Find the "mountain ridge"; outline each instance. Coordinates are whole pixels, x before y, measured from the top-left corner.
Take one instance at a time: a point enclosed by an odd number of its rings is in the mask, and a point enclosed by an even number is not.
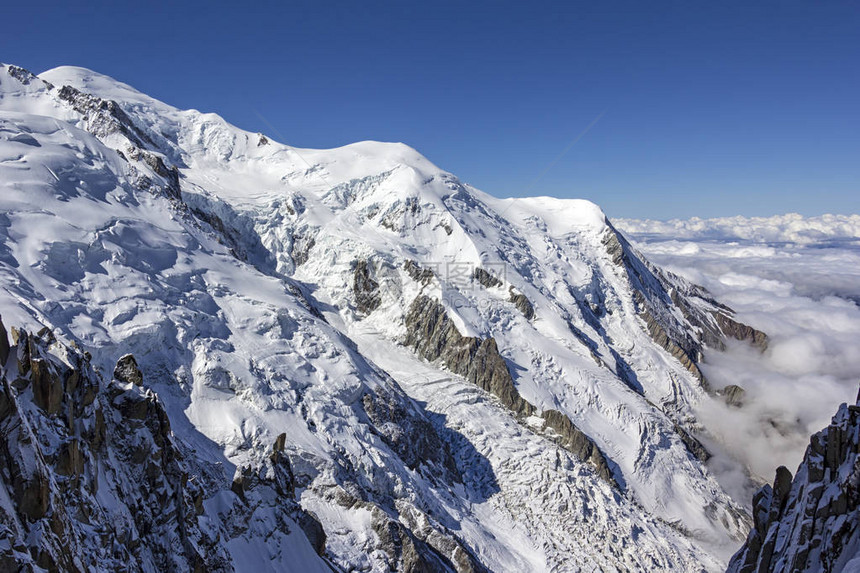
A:
[[[172,431],[208,459],[235,467],[241,484],[245,468],[262,467],[277,439],[295,474],[297,504],[318,516],[326,535],[325,557],[339,567],[410,570],[445,559],[450,570],[566,570],[580,568],[719,570],[752,521],[707,471],[692,405],[707,397],[707,386],[697,367],[703,348],[735,334],[730,312],[698,288],[647,263],[589,201],[536,198],[502,201],[468,186],[405,145],[363,142],[330,150],[299,150],[235,128],[213,114],[177,110],[105,77],[79,68],[59,68],[42,74],[50,84],[10,66],[0,78],[0,165],[7,179],[0,316],[33,331],[49,325],[57,338],[84,345],[106,378],[121,355],[133,353],[170,418]],[[421,296],[441,311],[409,313]],[[241,570],[249,556],[237,551],[228,557]],[[432,321],[444,321],[446,336],[433,335]],[[566,521],[563,529],[546,520],[553,514]],[[537,467],[530,482],[521,473],[530,465]],[[633,535],[637,543],[615,543]]]

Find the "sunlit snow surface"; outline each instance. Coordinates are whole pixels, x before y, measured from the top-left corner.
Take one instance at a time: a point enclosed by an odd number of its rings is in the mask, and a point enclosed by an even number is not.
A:
[[[654,262],[708,288],[718,299],[735,309],[740,320],[769,333],[770,347],[762,356],[741,345],[733,345],[726,353],[707,352],[704,371],[716,388],[735,383],[747,390],[747,403],[742,409],[728,408],[718,400],[707,400],[700,405],[700,418],[729,445],[729,450],[768,481],[779,464],[794,470],[801,459],[811,434],[826,426],[840,402],[854,403],[860,379],[860,215],[828,215],[816,217],[786,215],[767,218],[743,218],[699,219],[670,221],[616,220],[618,227]],[[723,483],[737,491],[731,482],[738,477],[736,465],[722,460],[713,460],[712,467],[721,471]]]
[[[719,570],[745,536],[748,522],[722,485],[685,447],[675,428],[721,418],[696,379],[673,357],[653,343],[637,313],[631,283],[602,243],[608,228],[603,212],[591,202],[542,198],[500,200],[464,184],[404,144],[362,142],[330,150],[309,150],[283,145],[237,129],[216,115],[172,108],[114,80],[81,68],[58,68],[41,77],[116,101],[149,142],[144,145],[180,171],[181,203],[140,181],[164,182],[118,132],[89,133],[99,127],[57,98],[58,89],[0,74],[0,278],[0,313],[7,324],[50,325],[60,337],[81,341],[108,376],[117,356],[132,351],[169,411],[177,436],[209,461],[223,464],[228,479],[234,466],[266,456],[277,434],[286,432],[288,456],[304,485],[299,492],[301,504],[317,513],[328,534],[329,557],[341,565],[382,572],[388,566],[376,547],[368,510],[335,503],[335,492],[346,488],[376,502],[401,521],[416,507],[453,533],[494,571]],[[554,408],[567,414],[610,457],[621,491],[598,478],[593,469],[547,439],[536,421],[520,424],[493,397],[397,344],[404,334],[403,314],[421,291],[442,301],[462,334],[496,338],[521,394],[540,409]],[[410,470],[367,421],[361,401],[368,392],[389,392],[433,424],[453,449],[464,483],[446,483],[424,466]],[[732,299],[730,282],[706,284],[773,337],[774,364],[781,364],[778,316],[758,302]],[[355,262],[372,260],[382,299],[378,309],[366,316],[355,311],[352,285]],[[503,286],[460,285],[449,264],[501,270]],[[230,546],[239,570],[255,570],[266,541],[249,535]],[[850,328],[856,308],[846,300],[796,297],[814,310],[830,303]],[[424,287],[409,277],[402,264],[411,259],[440,273]],[[510,301],[511,288],[528,296],[537,315],[528,321]],[[734,461],[719,455],[712,465],[731,492]],[[829,376],[837,387],[854,363],[844,363],[836,374],[808,366],[801,376]],[[728,356],[707,355],[716,379],[739,350]],[[753,354],[743,359],[766,372],[781,372]],[[302,569],[302,563],[276,562],[274,570]],[[811,418],[795,435],[819,429]],[[312,313],[303,298],[313,299],[323,318]],[[776,422],[787,408],[773,400]],[[831,352],[834,333],[820,344]],[[769,478],[772,464],[755,470]],[[731,263],[732,273],[753,273]]]

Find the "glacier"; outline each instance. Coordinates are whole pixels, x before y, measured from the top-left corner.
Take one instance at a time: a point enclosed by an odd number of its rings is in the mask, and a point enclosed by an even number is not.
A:
[[[768,343],[766,334],[735,321],[733,311],[696,284],[651,264],[589,201],[546,198],[498,199],[464,183],[404,144],[367,141],[328,150],[302,149],[236,128],[217,115],[173,108],[109,77],[82,68],[62,67],[37,75],[6,64],[0,72],[0,318],[14,332],[2,373],[13,422],[30,428],[36,444],[23,448],[9,418],[1,422],[9,460],[36,456],[41,465],[4,477],[0,495],[0,553],[11,563],[67,570],[159,570],[312,571],[722,571],[754,523],[745,504],[732,498],[706,463],[722,446],[697,417],[698,407],[713,396],[704,359],[707,349],[723,350],[733,339],[757,352]],[[113,492],[126,491],[140,469],[114,463],[129,456],[118,399],[127,395],[170,420],[168,433],[152,432],[181,462],[150,464],[155,476],[181,474],[195,485],[187,490],[168,480],[186,522],[180,541],[131,519],[151,490],[102,497],[99,482]],[[7,491],[29,476],[46,476],[46,506],[25,515]],[[96,416],[94,403],[113,420],[106,443],[87,441],[81,432]],[[100,398],[86,406],[69,385],[67,371],[79,371]],[[108,556],[112,563],[62,553],[65,538]],[[60,393],[60,407],[47,409],[37,390],[46,384]],[[81,452],[69,474],[56,470],[73,441]],[[50,527],[72,497],[85,509]],[[129,355],[142,382],[123,379]],[[33,359],[52,365],[53,377],[39,377]],[[93,511],[101,514],[101,536],[91,535]],[[65,411],[82,412],[82,418],[59,420]]]

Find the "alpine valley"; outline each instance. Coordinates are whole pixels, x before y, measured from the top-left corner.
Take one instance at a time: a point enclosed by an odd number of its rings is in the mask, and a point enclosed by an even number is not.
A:
[[[37,75],[7,64],[0,68],[0,571],[114,571],[401,571],[405,572],[722,571],[731,563],[737,571],[838,570],[840,552],[857,544],[858,410],[843,406],[830,428],[814,439],[795,485],[782,469],[749,510],[729,496],[706,465],[717,444],[694,416],[695,406],[712,394],[739,401],[741,387],[712,388],[699,368],[705,348],[721,350],[731,338],[763,351],[767,335],[741,323],[704,289],[648,263],[591,202],[545,198],[499,199],[471,187],[403,144],[364,142],[328,150],[300,149],[232,126],[216,115],[173,108],[106,76],[81,68],[62,67]],[[809,525],[805,538],[786,541],[810,514],[830,521]],[[827,537],[846,523],[843,538]]]

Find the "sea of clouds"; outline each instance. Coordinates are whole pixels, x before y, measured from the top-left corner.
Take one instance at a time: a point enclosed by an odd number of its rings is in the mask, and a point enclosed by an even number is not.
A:
[[[827,425],[841,402],[855,402],[860,381],[860,215],[829,215],[806,218],[795,214],[766,218],[728,218],[661,221],[617,220],[613,222],[649,260],[704,287],[737,312],[737,319],[767,333],[771,342],[763,354],[743,343],[731,344],[726,352],[706,351],[703,371],[715,389],[734,383],[747,390],[742,408],[728,407],[718,396],[705,401],[698,412],[701,422],[722,446],[710,465],[728,491],[748,506],[752,487],[744,472],[747,467],[756,479],[770,481],[779,464],[795,471],[812,434]]]

